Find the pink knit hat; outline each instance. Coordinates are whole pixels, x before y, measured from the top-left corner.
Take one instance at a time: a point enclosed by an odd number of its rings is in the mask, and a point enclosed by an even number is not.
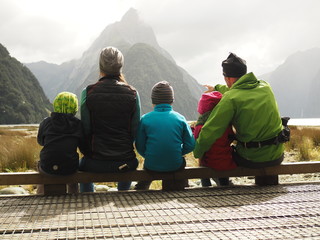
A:
[[[213,92],[206,93],[202,94],[202,95],[199,101],[198,106],[198,111],[200,114],[204,114],[204,113],[209,111],[213,109],[219,102],[222,97],[222,95],[221,93],[217,91],[213,91]]]

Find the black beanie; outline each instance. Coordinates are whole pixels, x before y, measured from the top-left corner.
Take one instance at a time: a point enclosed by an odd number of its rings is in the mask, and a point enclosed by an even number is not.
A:
[[[231,52],[227,59],[222,62],[223,71],[223,75],[227,77],[233,77],[238,78],[246,74],[247,72],[247,70],[246,61],[242,59],[235,54]]]
[[[162,81],[155,84],[152,89],[151,100],[152,98],[152,104],[156,104],[154,105],[161,104],[171,104],[174,100],[174,92],[172,86],[166,81]]]

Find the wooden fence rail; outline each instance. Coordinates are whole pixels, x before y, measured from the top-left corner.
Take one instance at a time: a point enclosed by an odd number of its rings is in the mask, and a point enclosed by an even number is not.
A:
[[[278,166],[269,167],[258,169],[252,169],[239,167],[235,169],[226,171],[216,171],[212,169],[204,167],[188,167],[181,171],[173,173],[151,173],[144,170],[136,170],[131,172],[121,173],[98,173],[78,172],[72,175],[66,176],[50,176],[38,173],[39,172],[24,172],[0,173],[0,185],[21,185],[44,184],[44,194],[66,194],[67,192],[66,184],[74,183],[99,182],[137,181],[148,180],[162,180],[162,186],[163,190],[182,189],[185,187],[181,185],[181,180],[185,179],[206,178],[232,177],[255,176],[256,178],[256,184],[262,185],[273,184],[278,184],[278,175],[289,174],[299,174],[320,172],[320,161],[315,161],[313,162],[282,163],[282,164]]]

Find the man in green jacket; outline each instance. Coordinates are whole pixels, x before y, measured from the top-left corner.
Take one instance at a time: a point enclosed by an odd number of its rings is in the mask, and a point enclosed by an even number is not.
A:
[[[283,159],[284,146],[283,142],[279,142],[279,134],[281,134],[283,127],[277,104],[272,90],[270,86],[267,82],[257,79],[253,73],[247,73],[246,61],[232,53],[222,63],[224,78],[227,86],[218,84],[210,89],[221,92],[223,96],[220,102],[214,109],[204,125],[196,142],[194,153],[195,158],[201,158],[204,154],[218,138],[222,136],[229,124],[232,124],[236,132],[236,137],[237,143],[233,157],[238,166],[253,168],[258,168],[280,164]]]

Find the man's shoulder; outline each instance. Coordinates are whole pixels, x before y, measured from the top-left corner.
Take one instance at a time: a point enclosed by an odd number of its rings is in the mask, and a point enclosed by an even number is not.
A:
[[[259,80],[258,81],[260,85],[271,86],[270,83],[266,82],[268,81],[262,80],[261,79]]]

